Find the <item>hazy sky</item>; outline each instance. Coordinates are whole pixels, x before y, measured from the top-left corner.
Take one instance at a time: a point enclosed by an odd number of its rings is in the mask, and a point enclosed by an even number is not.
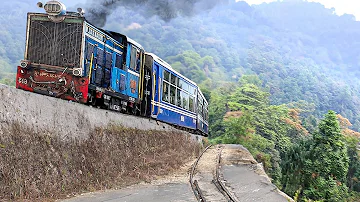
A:
[[[328,8],[334,7],[337,14],[341,15],[345,13],[352,14],[356,16],[357,20],[360,20],[360,1],[356,0],[307,0],[310,1],[318,2],[324,5]],[[77,4],[78,3],[83,3],[87,1],[85,0],[59,0],[69,6],[73,6]],[[252,4],[259,4],[265,2],[269,2],[276,1],[278,0],[245,0],[247,3]],[[236,1],[240,1],[242,0],[238,0]]]
[[[324,5],[328,8],[334,7],[337,14],[340,15],[344,14],[344,13],[356,15],[357,20],[360,20],[360,1],[356,0],[309,0],[307,1],[318,2]],[[245,0],[247,3],[252,4],[259,4],[265,2],[270,2],[275,1],[277,0]]]

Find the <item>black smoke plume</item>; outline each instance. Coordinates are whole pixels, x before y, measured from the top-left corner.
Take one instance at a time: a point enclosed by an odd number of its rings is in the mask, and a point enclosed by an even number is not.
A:
[[[227,3],[229,0],[88,0],[86,4],[88,8],[85,8],[86,14],[86,18],[92,23],[97,26],[102,27],[105,25],[108,14],[109,15],[118,7],[122,6],[128,9],[136,10],[140,12],[145,16],[159,16],[163,21],[168,21],[179,16],[191,16],[197,13],[202,11],[211,9],[218,4],[223,3]]]

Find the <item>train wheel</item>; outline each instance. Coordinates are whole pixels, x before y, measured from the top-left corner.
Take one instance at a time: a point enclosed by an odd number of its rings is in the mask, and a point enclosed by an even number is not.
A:
[[[95,98],[94,97],[91,101],[91,105],[94,107],[98,106],[97,105],[97,99]]]

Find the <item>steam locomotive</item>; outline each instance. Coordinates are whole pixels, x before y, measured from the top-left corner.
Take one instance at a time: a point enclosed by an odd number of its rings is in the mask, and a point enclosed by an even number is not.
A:
[[[16,88],[37,93],[113,110],[151,118],[174,125],[182,129],[206,136],[208,135],[208,103],[196,83],[190,80],[176,71],[167,63],[152,53],[147,53],[139,43],[122,34],[98,28],[94,26],[85,19],[82,9],[78,9],[78,12],[67,12],[64,4],[57,1],[50,1],[43,5],[38,2],[38,6],[43,8],[47,13],[28,13],[27,20],[25,55],[17,69]]]

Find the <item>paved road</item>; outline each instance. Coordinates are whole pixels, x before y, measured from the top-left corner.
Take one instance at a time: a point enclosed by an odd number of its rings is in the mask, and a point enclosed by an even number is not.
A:
[[[258,202],[262,201],[267,202],[287,202],[288,200],[278,192],[278,190],[276,186],[269,182],[267,178],[263,176],[257,174],[255,169],[256,165],[251,165],[245,164],[243,165],[224,165],[221,170],[223,174],[224,179],[226,179],[226,185],[232,188],[232,192],[236,195],[240,202],[256,201]]]
[[[138,185],[123,189],[119,190],[114,190],[110,191],[89,193],[75,198],[64,200],[61,202],[141,202],[139,201],[148,202],[196,202],[196,199],[190,187],[189,183],[168,183],[161,185]]]

